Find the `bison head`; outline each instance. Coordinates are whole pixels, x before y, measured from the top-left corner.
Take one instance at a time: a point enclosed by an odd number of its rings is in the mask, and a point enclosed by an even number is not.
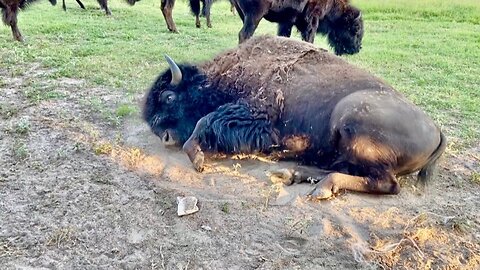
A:
[[[331,22],[327,23],[330,25],[326,26],[324,22],[320,24],[318,31],[322,32],[326,28],[328,28],[328,40],[337,55],[350,54],[354,54],[360,51],[364,31],[363,24],[363,20],[360,11],[353,7],[349,6],[341,15]]]
[[[163,144],[181,146],[189,137],[193,131],[198,120],[216,108],[210,101],[212,100],[207,86],[205,88],[206,77],[197,67],[188,65],[177,65],[170,57],[165,56],[170,68],[158,77],[146,95],[143,111],[143,118],[149,125],[153,133],[160,137]]]

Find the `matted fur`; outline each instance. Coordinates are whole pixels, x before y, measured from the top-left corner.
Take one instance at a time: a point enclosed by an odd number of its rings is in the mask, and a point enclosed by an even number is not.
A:
[[[211,80],[213,86],[223,86],[217,88],[235,89],[236,92],[250,92],[249,102],[262,103],[271,110],[271,115],[277,115],[281,112],[284,105],[283,93],[288,90],[295,89],[297,85],[306,83],[304,75],[310,73],[318,74],[317,80],[310,83],[323,86],[326,90],[331,84],[344,83],[344,77],[360,79],[367,84],[379,81],[367,72],[347,64],[345,60],[335,56],[325,50],[306,42],[301,42],[282,37],[274,38],[270,36],[258,36],[248,42],[240,44],[238,48],[233,49],[216,56],[213,60],[204,63],[201,68]]]

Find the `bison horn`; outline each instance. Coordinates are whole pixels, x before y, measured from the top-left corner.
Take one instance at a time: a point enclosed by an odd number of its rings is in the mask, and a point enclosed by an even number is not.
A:
[[[361,19],[362,15],[362,14],[363,13],[359,12],[358,16],[354,19],[357,20],[357,21]]]
[[[181,82],[182,78],[182,73],[180,69],[176,63],[175,64],[174,60],[167,55],[165,53],[165,58],[167,61],[169,65],[171,71],[172,77],[170,84],[174,86],[179,84]]]

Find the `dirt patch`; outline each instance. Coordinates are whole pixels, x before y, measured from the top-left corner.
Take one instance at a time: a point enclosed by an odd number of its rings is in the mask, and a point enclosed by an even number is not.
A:
[[[268,182],[267,170],[292,165],[238,156],[233,158],[209,160],[210,170],[202,174],[195,172],[185,155],[178,150],[164,149],[159,141],[137,117],[131,117],[120,125],[109,118],[116,105],[126,101],[120,90],[86,87],[85,82],[69,79],[52,80],[40,66],[32,66],[32,70],[25,75],[12,77],[8,72],[0,72],[0,157],[0,264],[3,268],[93,269],[324,269],[381,268],[410,269],[427,268],[478,269],[480,262],[480,191],[476,176],[479,172],[478,147],[447,155],[441,162],[438,175],[425,192],[419,191],[410,178],[402,179],[402,192],[396,196],[373,196],[349,193],[325,202],[309,202],[302,196],[312,188],[308,184],[285,187]],[[180,218],[176,215],[176,196],[191,195],[198,197],[200,212]]]

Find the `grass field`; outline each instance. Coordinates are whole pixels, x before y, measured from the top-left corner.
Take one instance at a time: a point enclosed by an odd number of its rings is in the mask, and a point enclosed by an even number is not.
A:
[[[27,41],[24,45],[11,40],[10,28],[0,27],[0,68],[15,74],[26,72],[24,64],[35,62],[55,70],[50,76],[86,79],[89,84],[110,87],[128,95],[145,91],[158,73],[166,67],[162,54],[167,53],[178,61],[194,62],[209,59],[219,52],[237,45],[237,33],[241,26],[241,20],[229,12],[229,4],[225,1],[216,2],[213,7],[213,29],[207,29],[203,20],[202,30],[194,28],[194,18],[189,12],[186,1],[178,1],[174,10],[174,18],[181,33],[173,34],[168,32],[159,8],[159,1],[143,0],[132,7],[121,1],[111,1],[112,17],[108,18],[99,10],[96,1],[86,0],[87,10],[81,10],[74,1],[69,1],[66,14],[59,6],[51,7],[47,0],[35,4],[19,15],[20,27]],[[399,1],[359,0],[354,3],[363,10],[366,30],[362,52],[347,59],[369,70],[385,79],[430,113],[435,120],[447,130],[453,150],[477,142],[480,137],[480,2],[473,0],[431,0],[423,1],[405,0]],[[275,33],[277,27],[273,24],[263,20],[257,33]],[[316,42],[319,46],[326,47],[325,39],[319,35]],[[56,99],[55,92],[44,96]]]

